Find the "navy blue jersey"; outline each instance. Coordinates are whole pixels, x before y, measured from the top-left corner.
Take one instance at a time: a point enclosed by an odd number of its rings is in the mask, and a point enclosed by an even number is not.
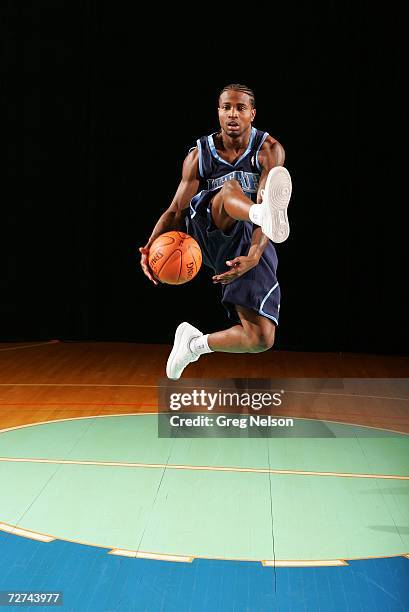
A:
[[[199,169],[200,181],[199,192],[206,191],[212,191],[220,188],[228,180],[236,179],[240,184],[245,194],[255,202],[261,173],[261,169],[258,158],[258,154],[262,145],[268,136],[268,132],[263,132],[252,127],[248,147],[241,157],[233,164],[221,158],[218,154],[215,147],[213,137],[215,133],[208,136],[204,136],[197,140],[197,144],[199,156]]]
[[[262,169],[259,163],[258,154],[263,143],[269,134],[252,128],[248,147],[234,165],[221,158],[216,151],[213,138],[214,134],[200,138],[197,142],[200,180],[199,192],[191,199],[189,211],[185,219],[187,232],[197,240],[202,251],[203,263],[217,273],[222,273],[229,269],[225,261],[241,255],[247,255],[252,244],[253,226],[250,221],[236,221],[228,231],[224,232],[215,226],[212,216],[211,208],[213,199],[225,181],[234,179],[238,181],[247,197],[256,202],[258,187]],[[269,241],[257,266],[229,284],[221,285],[222,301],[231,319],[241,323],[235,306],[248,308],[278,324],[280,301],[280,288],[276,277],[277,257],[274,245]]]

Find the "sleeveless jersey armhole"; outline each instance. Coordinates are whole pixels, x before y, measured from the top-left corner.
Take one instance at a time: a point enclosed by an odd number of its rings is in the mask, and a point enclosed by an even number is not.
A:
[[[198,156],[198,162],[199,174],[201,178],[204,178],[203,167],[203,156],[202,147],[200,139],[197,140]]]
[[[268,132],[265,132],[261,139],[260,143],[258,147],[255,155],[255,159],[257,168],[261,175],[262,170],[260,165],[258,155],[259,157],[259,152],[262,146],[269,134]]]

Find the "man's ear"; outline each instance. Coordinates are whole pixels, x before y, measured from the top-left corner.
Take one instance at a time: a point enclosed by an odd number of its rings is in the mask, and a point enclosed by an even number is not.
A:
[[[256,114],[256,110],[254,107],[252,110],[252,117],[251,121],[253,122]]]

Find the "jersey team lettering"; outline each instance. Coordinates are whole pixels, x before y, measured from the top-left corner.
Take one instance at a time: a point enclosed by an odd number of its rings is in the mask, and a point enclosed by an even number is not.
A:
[[[209,190],[213,190],[219,188],[226,182],[234,179],[238,181],[242,187],[243,191],[250,193],[257,193],[258,189],[260,175],[253,173],[241,171],[233,171],[221,177],[213,179],[207,179],[208,187]]]

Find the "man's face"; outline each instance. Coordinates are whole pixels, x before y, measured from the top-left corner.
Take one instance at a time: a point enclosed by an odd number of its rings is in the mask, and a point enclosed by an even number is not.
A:
[[[255,116],[256,112],[252,106],[248,94],[233,90],[229,90],[222,93],[219,100],[219,106],[218,110],[220,126],[227,135],[234,138],[241,136],[251,125],[251,123]]]

